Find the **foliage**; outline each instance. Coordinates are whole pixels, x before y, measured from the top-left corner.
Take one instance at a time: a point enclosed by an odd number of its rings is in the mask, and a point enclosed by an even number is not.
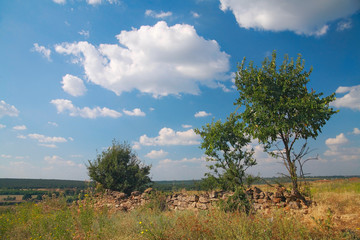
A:
[[[234,211],[244,212],[248,215],[252,209],[252,204],[250,200],[243,190],[243,188],[238,188],[233,194],[233,195],[224,200],[220,200],[219,203],[219,207],[226,212],[236,212]]]
[[[5,178],[0,178],[0,189],[4,190],[7,189],[11,189],[15,191],[15,189],[19,190],[24,189],[40,189],[38,188],[54,189],[61,188],[59,189],[70,188],[86,189],[88,186],[90,184],[84,181],[68,180],[45,179],[27,179]],[[11,194],[18,194],[16,193],[8,193]],[[35,196],[38,193],[34,193]]]
[[[99,154],[93,162],[89,160],[89,164],[87,167],[90,178],[103,185],[104,188],[123,192],[128,194],[136,190],[141,191],[148,187],[151,182],[149,175],[151,166],[147,166],[141,163],[136,154],[132,152],[130,145],[124,142],[120,144],[114,140],[111,147]]]
[[[208,182],[216,182],[222,189],[234,191],[239,187],[243,187],[246,176],[245,171],[250,167],[256,164],[256,160],[252,158],[253,150],[248,150],[243,148],[250,142],[250,138],[244,135],[243,128],[243,124],[237,121],[236,117],[232,114],[223,124],[220,120],[203,126],[201,130],[195,128],[195,132],[201,136],[202,138],[201,148],[205,149],[205,153],[207,156],[207,161],[214,163],[208,166],[212,172],[205,175],[209,178]]]
[[[285,55],[283,63],[278,68],[276,62],[276,52],[274,51],[270,61],[267,57],[263,62],[261,68],[254,67],[253,61],[245,68],[245,57],[240,66],[236,74],[235,83],[240,95],[236,103],[240,107],[245,107],[244,111],[238,115],[239,119],[244,123],[246,132],[263,144],[267,152],[274,157],[281,158],[288,172],[292,182],[294,192],[298,194],[298,175],[304,175],[302,166],[307,160],[303,158],[308,152],[306,140],[310,138],[316,139],[322,128],[325,124],[336,111],[329,107],[330,103],[335,100],[335,94],[326,97],[322,97],[323,93],[316,93],[314,90],[308,91],[307,86],[312,69],[309,71],[304,71],[304,61],[299,53],[297,60],[290,59]],[[305,142],[299,150],[295,152],[295,147],[299,140],[304,140]],[[277,150],[270,149],[275,146]]]
[[[32,195],[28,193],[27,193],[23,195],[22,199],[24,200],[28,200],[32,199]]]

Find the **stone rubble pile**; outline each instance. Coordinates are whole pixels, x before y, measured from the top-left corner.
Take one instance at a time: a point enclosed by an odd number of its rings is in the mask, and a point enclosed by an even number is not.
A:
[[[307,204],[289,192],[283,187],[277,187],[276,192],[265,192],[257,187],[253,187],[246,190],[246,194],[253,204],[255,210],[274,208],[299,209],[307,209],[309,204],[311,203],[309,199],[306,199]],[[214,191],[210,192],[206,192],[198,195],[194,194],[191,195],[185,192],[181,193],[177,193],[167,196],[166,201],[168,209],[173,210],[182,210],[191,209],[206,210],[216,206],[216,202],[222,199],[224,200],[233,195],[232,193],[221,191]],[[124,211],[130,211],[140,206],[144,205],[150,201],[151,193],[155,191],[151,188],[149,188],[142,193],[137,191],[133,192],[128,196],[124,193],[107,190],[97,203],[97,207],[106,206],[112,209]]]

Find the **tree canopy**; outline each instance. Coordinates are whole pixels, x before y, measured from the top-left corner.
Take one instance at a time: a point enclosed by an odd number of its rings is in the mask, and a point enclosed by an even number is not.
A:
[[[298,179],[298,167],[302,168],[303,158],[306,153],[306,140],[310,138],[316,139],[322,128],[330,118],[336,111],[329,107],[330,102],[335,100],[335,93],[323,98],[323,93],[316,93],[314,89],[309,90],[307,86],[312,69],[305,71],[305,62],[299,54],[296,60],[290,59],[285,55],[283,63],[278,67],[276,63],[276,52],[274,51],[270,60],[266,57],[260,68],[255,67],[252,61],[246,68],[245,64],[246,60],[245,58],[239,66],[236,74],[235,83],[239,93],[239,97],[235,104],[245,109],[238,114],[238,120],[245,124],[244,131],[264,145],[265,149],[273,156],[282,158],[285,166],[291,178],[293,185],[293,190],[298,193],[297,177]],[[305,140],[300,151],[295,152],[295,143],[299,140]],[[275,151],[270,147],[278,147]],[[279,142],[282,146],[278,146]]]
[[[141,162],[131,148],[129,144],[125,143],[119,143],[114,140],[111,147],[96,156],[98,157],[93,161],[88,160],[89,164],[87,167],[90,178],[95,181],[101,184],[104,188],[123,192],[129,194],[133,191],[141,191],[148,187],[151,182],[149,175],[151,166],[147,166]]]

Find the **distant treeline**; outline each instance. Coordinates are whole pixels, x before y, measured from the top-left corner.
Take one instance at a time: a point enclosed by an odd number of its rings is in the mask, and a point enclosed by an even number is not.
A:
[[[36,195],[45,192],[34,190],[42,188],[47,189],[64,189],[75,188],[79,190],[82,190],[94,185],[90,182],[71,180],[37,179],[18,179],[0,178],[0,191],[1,195],[18,195],[16,191],[17,189],[19,194],[24,194],[24,191],[20,191],[20,189],[27,189],[29,190],[34,189],[31,194]],[[193,190],[197,191],[207,189],[204,185],[202,180],[182,180],[180,181],[154,181],[152,187],[157,190],[162,191],[176,191],[184,189],[187,190]],[[289,182],[289,179],[284,177],[273,177],[271,178],[260,178],[253,183],[256,184],[264,184],[268,183],[270,184],[285,183]],[[360,177],[360,176],[310,176],[306,177],[306,181],[313,181],[327,179],[327,180],[336,179],[340,179],[356,177]]]
[[[61,189],[68,188],[72,188],[85,189],[89,186],[89,182],[73,180],[67,180],[45,179],[26,179],[0,178],[0,189],[37,189],[41,188],[52,189],[60,188]]]

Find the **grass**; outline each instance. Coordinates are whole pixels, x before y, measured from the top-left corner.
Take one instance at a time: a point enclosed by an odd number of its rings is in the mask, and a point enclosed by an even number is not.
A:
[[[0,239],[150,239],[254,239],[360,239],[360,214],[358,210],[360,204],[359,181],[352,182],[347,180],[324,183],[312,183],[311,190],[317,206],[301,211],[285,211],[281,209],[258,213],[248,216],[240,212],[228,213],[215,209],[207,211],[163,211],[153,202],[151,206],[146,206],[130,212],[111,212],[104,208],[98,208],[93,198],[87,195],[83,201],[69,205],[64,198],[48,198],[38,204],[27,203],[14,207],[0,208]]]

